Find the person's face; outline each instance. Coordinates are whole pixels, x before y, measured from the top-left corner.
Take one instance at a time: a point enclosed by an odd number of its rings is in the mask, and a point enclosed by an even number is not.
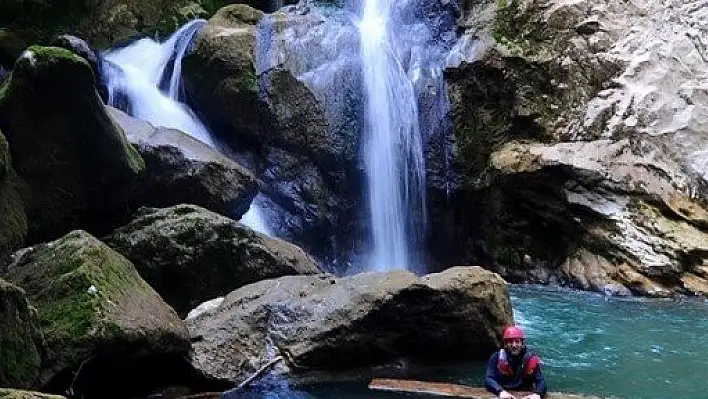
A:
[[[519,355],[522,350],[524,345],[524,341],[522,339],[516,338],[514,339],[509,339],[504,341],[505,348],[510,354],[515,355]]]

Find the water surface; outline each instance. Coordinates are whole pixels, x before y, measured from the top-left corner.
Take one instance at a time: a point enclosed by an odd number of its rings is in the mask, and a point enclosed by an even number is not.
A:
[[[551,390],[629,399],[708,399],[708,348],[708,304],[702,299],[671,300],[639,298],[613,298],[591,293],[554,288],[529,286],[517,287],[510,289],[516,321],[526,329],[529,344],[542,356],[546,378]],[[261,397],[276,398],[330,399],[339,398],[346,399],[424,397],[420,396],[376,393],[366,389],[366,383],[341,383],[288,391],[273,392]],[[439,366],[430,369],[414,378],[477,385],[483,384],[484,363]]]

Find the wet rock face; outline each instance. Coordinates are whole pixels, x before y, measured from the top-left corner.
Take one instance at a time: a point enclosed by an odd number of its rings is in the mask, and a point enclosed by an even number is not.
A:
[[[284,354],[287,363],[277,370],[293,380],[309,378],[324,380],[337,373],[350,371],[359,367],[368,367],[402,358],[434,358],[449,357],[485,359],[500,343],[501,326],[513,321],[505,283],[499,276],[477,267],[459,267],[419,278],[408,272],[368,273],[339,279],[329,276],[305,276],[285,277],[253,284],[232,292],[218,306],[186,321],[194,342],[194,364],[209,375],[223,379],[241,380],[277,354]],[[308,370],[320,370],[319,375],[308,375]]]
[[[361,92],[357,32],[351,21],[327,17],[305,5],[289,7],[268,16],[244,5],[233,5],[221,9],[197,37],[194,52],[185,59],[185,80],[189,101],[217,134],[240,156],[250,150],[244,161],[263,184],[263,207],[274,233],[304,247],[330,265],[348,258],[360,235],[357,221],[361,214],[357,200],[362,192],[360,184],[359,152]]]
[[[698,77],[708,73],[705,46],[696,43],[696,38],[707,33],[705,1],[629,2],[541,1],[528,0],[509,2],[472,2],[464,4],[460,25],[466,30],[448,57],[446,76],[449,86],[455,135],[452,150],[459,186],[447,198],[438,192],[436,204],[454,203],[454,210],[434,209],[434,224],[450,236],[471,238],[458,257],[487,260],[506,276],[515,280],[557,281],[588,289],[624,294],[669,295],[673,293],[705,293],[706,227],[703,221],[707,202],[703,125],[706,98]],[[486,211],[486,215],[471,215],[470,205]],[[445,221],[458,221],[453,228],[444,226]],[[472,204],[460,199],[473,198]]]

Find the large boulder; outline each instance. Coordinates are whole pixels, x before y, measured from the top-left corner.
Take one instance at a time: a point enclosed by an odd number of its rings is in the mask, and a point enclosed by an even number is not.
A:
[[[341,15],[329,18],[310,5],[298,4],[268,16],[244,5],[229,6],[220,10],[197,36],[193,52],[184,59],[185,85],[189,101],[212,129],[237,152],[252,150],[257,154],[248,165],[263,183],[264,200],[262,205],[277,235],[286,237],[331,264],[350,258],[349,254],[360,240],[359,220],[363,213],[357,200],[363,191],[360,183],[359,146],[362,103],[360,64],[358,58],[358,33],[353,23]]]
[[[192,52],[184,58],[183,63],[185,90],[193,107],[204,117],[208,124],[218,132],[226,128],[235,130],[232,134],[257,134],[259,130],[259,109],[258,88],[255,71],[253,49],[257,24],[263,13],[246,5],[237,4],[225,7],[219,10],[200,31],[195,40]]]
[[[40,382],[48,391],[65,392],[70,386],[90,396],[96,394],[84,385],[84,391],[78,389],[82,383],[105,389],[101,384],[119,380],[133,367],[140,367],[140,360],[152,356],[185,356],[190,346],[187,331],[178,316],[138,274],[133,265],[121,255],[83,231],[73,231],[58,240],[21,250],[15,253],[9,263],[2,268],[2,277],[25,290],[30,301],[37,308],[40,326],[46,340],[47,354],[43,360]],[[109,375],[100,375],[100,358],[108,357],[118,364],[127,363],[123,370],[115,370]],[[93,377],[89,382],[82,381],[80,374],[76,376],[77,383],[72,381],[74,373],[85,372],[81,367],[86,361]],[[116,387],[116,392],[124,390]]]
[[[11,284],[0,278],[0,321],[3,327],[0,331],[0,357],[2,361],[0,365],[0,386],[7,387],[30,387],[37,382],[41,368],[43,344],[43,336],[39,329],[37,314],[35,309],[31,307],[23,290]],[[0,392],[0,398],[4,396]]]
[[[109,117],[96,91],[92,70],[86,61],[65,49],[32,46],[16,62],[10,79],[0,94],[0,126],[8,141],[14,169],[28,187],[25,199],[29,221],[29,239],[33,242],[54,238],[80,226],[91,231],[103,231],[111,228],[116,221],[125,219],[126,206],[131,192],[145,164],[135,149],[128,143],[122,130]]]
[[[165,209],[146,209],[129,224],[117,230],[103,240],[131,260],[139,272],[181,316],[206,300],[224,295],[242,286],[262,280],[288,275],[314,274],[319,272],[316,262],[301,249],[287,242],[258,233],[233,220],[192,205],[182,205]]]
[[[706,99],[697,77],[707,73],[705,49],[695,45],[695,38],[707,33],[705,0],[647,3],[524,0],[509,2],[486,1],[465,3],[459,23],[465,32],[449,55],[446,76],[449,89],[454,136],[450,152],[456,177],[451,180],[451,193],[433,190],[433,229],[437,238],[457,245],[434,248],[438,263],[475,261],[486,264],[513,281],[557,281],[581,288],[620,294],[670,295],[674,293],[706,293],[708,227],[703,220],[708,211],[704,125]]]
[[[477,267],[460,267],[418,278],[410,272],[368,273],[341,278],[327,276],[293,276],[264,281],[246,286],[230,293],[218,306],[186,320],[194,342],[193,363],[209,375],[228,380],[242,380],[278,353],[286,358],[286,365],[279,370],[293,380],[313,377],[305,371],[316,370],[333,373],[381,364],[402,358],[423,359],[460,358],[484,360],[501,342],[501,327],[512,322],[512,312],[505,282],[497,275]]]
[[[235,219],[240,218],[248,209],[258,190],[258,184],[253,176],[237,163],[224,156],[212,148],[183,132],[177,130],[153,126],[148,122],[134,118],[116,109],[108,107],[108,111],[113,120],[124,130],[128,139],[135,147],[145,161],[146,167],[132,199],[133,206],[166,207],[184,203],[194,204]]]
[[[0,257],[21,247],[27,235],[27,219],[25,211],[25,204],[21,194],[21,183],[17,177],[12,166],[8,145],[1,131],[0,133],[0,214],[4,216],[0,220]]]
[[[92,69],[97,90],[104,104],[108,102],[108,88],[105,76],[103,61],[100,54],[96,49],[92,47],[84,40],[72,35],[64,34],[58,36],[51,41],[50,46],[64,48],[83,58],[88,62]]]

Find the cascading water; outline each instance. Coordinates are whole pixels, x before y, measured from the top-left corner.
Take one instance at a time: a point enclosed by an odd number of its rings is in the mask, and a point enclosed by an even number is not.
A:
[[[135,117],[146,120],[154,125],[177,129],[186,133],[210,146],[215,147],[209,131],[189,107],[180,101],[182,90],[181,61],[193,39],[207,21],[201,20],[194,20],[181,28],[163,43],[147,38],[141,39],[126,47],[106,52],[103,56],[107,63],[105,71],[109,95],[109,105],[122,109]],[[249,210],[242,218],[242,222],[252,228],[265,234],[271,234],[260,210],[256,205],[252,205]],[[166,87],[160,88],[163,82],[167,83]]]
[[[415,91],[392,45],[392,31],[388,25],[392,3],[387,0],[364,0],[363,14],[359,26],[361,38],[361,51],[365,83],[367,132],[366,165],[368,180],[368,190],[374,248],[369,267],[376,270],[407,269],[421,270],[421,260],[415,255],[425,227],[425,170]]]

